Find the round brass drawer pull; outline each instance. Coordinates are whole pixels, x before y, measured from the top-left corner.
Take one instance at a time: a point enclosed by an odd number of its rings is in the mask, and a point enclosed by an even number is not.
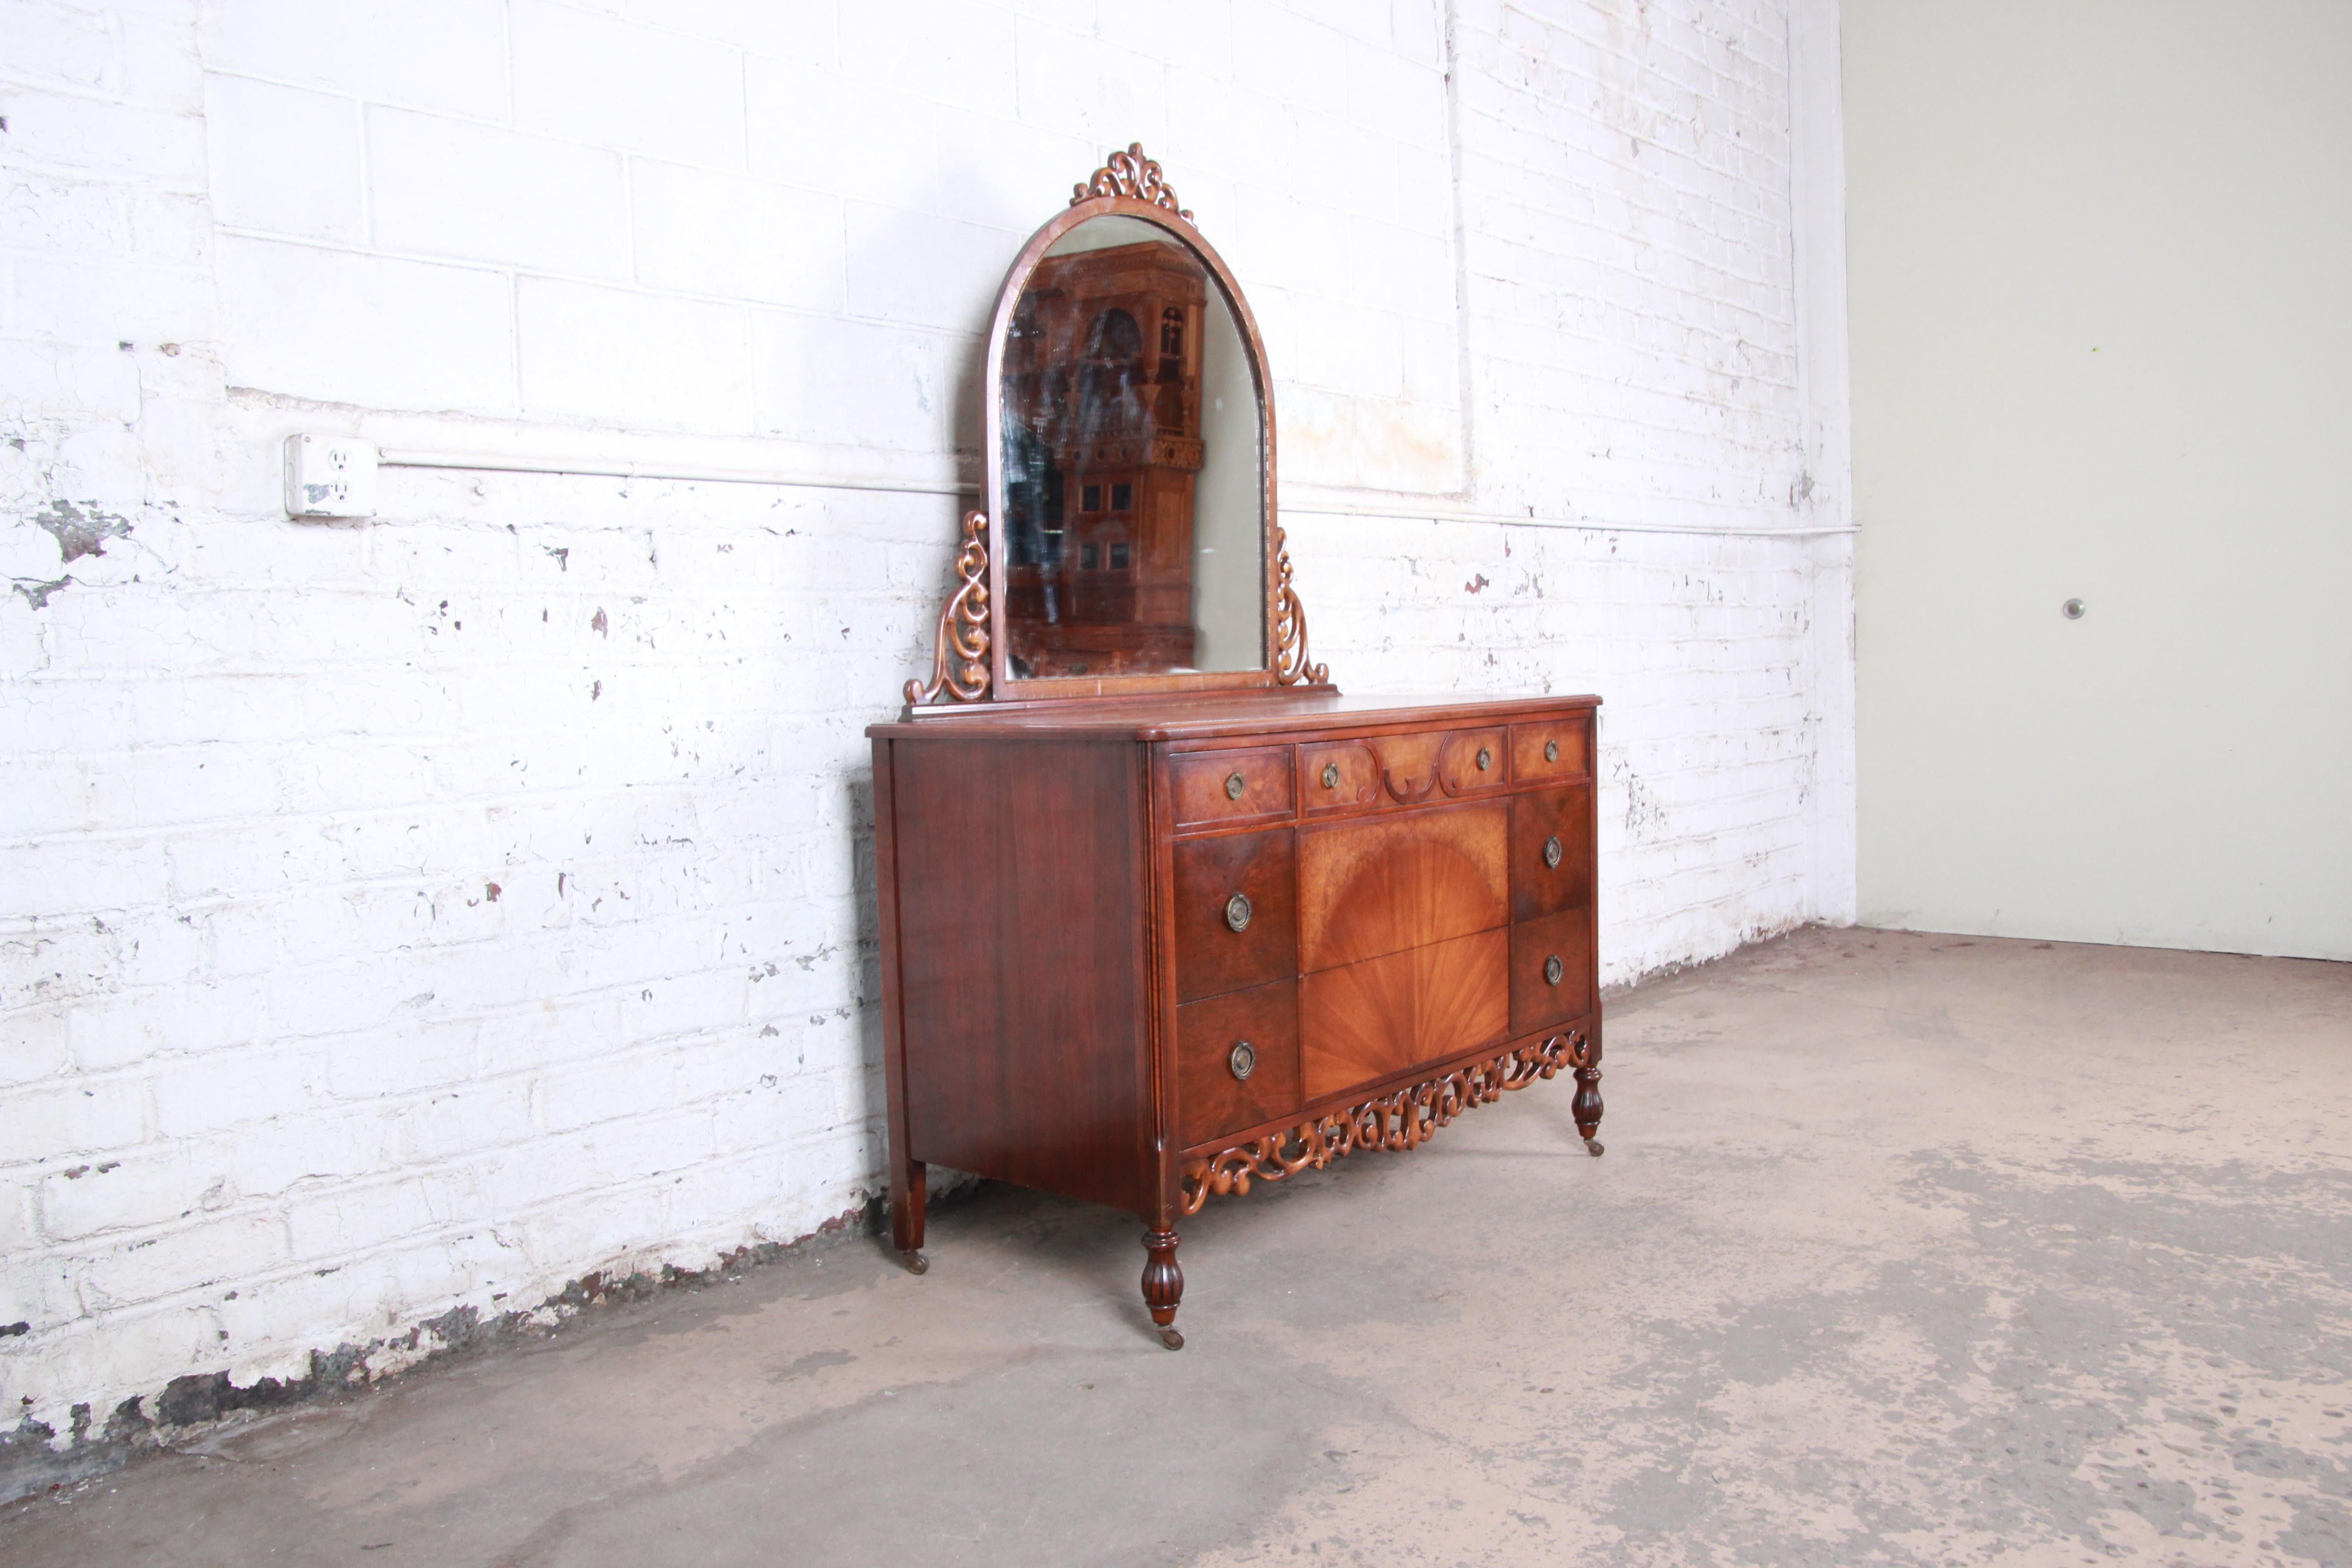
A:
[[[1250,1041],[1243,1040],[1235,1044],[1229,1054],[1228,1062],[1230,1072],[1238,1080],[1246,1080],[1251,1077],[1256,1065],[1256,1054]]]
[[[1335,763],[1327,763],[1321,773],[1321,782],[1326,789],[1337,789],[1340,779],[1340,771]]]
[[[1239,800],[1246,789],[1246,781],[1242,772],[1236,771],[1228,775],[1224,783],[1224,790],[1229,799]]]
[[[1253,906],[1245,894],[1237,891],[1231,895],[1224,907],[1224,919],[1231,930],[1237,933],[1246,930],[1253,917]]]
[[[1559,757],[1559,742],[1555,740],[1547,741],[1544,751],[1544,754],[1546,762],[1556,762]]]
[[[1479,771],[1487,771],[1491,769],[1493,759],[1491,749],[1482,747],[1476,754],[1475,763]]]
[[[1563,855],[1563,847],[1559,836],[1551,836],[1545,841],[1542,852],[1544,862],[1548,868],[1556,868],[1560,864]]]
[[[1547,959],[1544,968],[1544,975],[1548,984],[1557,986],[1560,982],[1564,973],[1564,966],[1561,959],[1557,955],[1552,955]]]

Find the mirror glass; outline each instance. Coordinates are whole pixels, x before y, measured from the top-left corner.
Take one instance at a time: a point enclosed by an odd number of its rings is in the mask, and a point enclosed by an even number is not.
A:
[[[1251,669],[1265,666],[1261,414],[1244,338],[1221,287],[1198,255],[1168,230],[1140,219],[1111,216],[1083,221],[1052,246],[1032,273],[1013,313],[1003,359],[1002,403],[1006,643],[1011,676],[1022,679]]]

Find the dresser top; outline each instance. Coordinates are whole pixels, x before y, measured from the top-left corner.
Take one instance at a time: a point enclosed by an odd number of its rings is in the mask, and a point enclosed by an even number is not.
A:
[[[869,738],[976,740],[1057,738],[1134,741],[1179,741],[1387,725],[1454,725],[1596,709],[1602,700],[1593,695],[1496,698],[1454,693],[1349,695],[1327,687],[1204,695],[1167,695],[1095,700],[1056,700],[920,710],[916,716],[868,726]]]

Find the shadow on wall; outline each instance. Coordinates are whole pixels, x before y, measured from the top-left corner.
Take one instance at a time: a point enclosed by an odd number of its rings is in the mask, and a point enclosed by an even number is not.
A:
[[[876,1163],[871,1177],[879,1182],[887,1169],[887,1121],[882,1115],[884,1059],[877,841],[873,777],[870,767],[853,772],[846,780],[852,839],[853,896],[855,903],[857,1026],[861,1082],[865,1094],[858,1113],[867,1123],[882,1127],[881,1161]]]

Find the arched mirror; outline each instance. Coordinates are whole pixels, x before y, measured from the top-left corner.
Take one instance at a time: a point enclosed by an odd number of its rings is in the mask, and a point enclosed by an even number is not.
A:
[[[1321,682],[1305,662],[1304,631],[1274,514],[1274,414],[1262,343],[1235,279],[1139,146],[1113,156],[1025,246],[1009,271],[992,323],[985,376],[985,509],[966,519],[962,587],[941,618],[940,653],[932,682],[909,682],[908,702],[1036,699]]]
[[[1195,247],[1161,224],[1113,213],[1087,217],[1049,242],[1015,296],[998,353],[994,504],[1004,562],[1003,611],[1007,675],[1015,681],[1255,670],[1264,668],[1265,420],[1251,350],[1223,289]]]

